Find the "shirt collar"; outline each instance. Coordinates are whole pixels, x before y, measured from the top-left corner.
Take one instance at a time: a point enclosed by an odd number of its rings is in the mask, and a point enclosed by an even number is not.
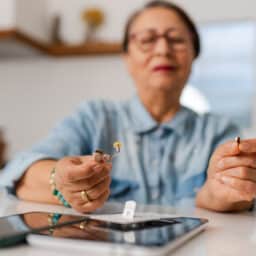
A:
[[[128,103],[132,121],[132,125],[131,129],[132,129],[137,133],[146,133],[154,130],[161,126],[165,129],[174,131],[175,132],[182,136],[186,131],[187,126],[188,128],[188,122],[187,122],[191,117],[195,115],[195,113],[191,110],[183,106],[182,105],[180,109],[173,118],[169,121],[160,125],[158,124],[156,120],[154,120],[145,107],[139,98],[136,94]]]

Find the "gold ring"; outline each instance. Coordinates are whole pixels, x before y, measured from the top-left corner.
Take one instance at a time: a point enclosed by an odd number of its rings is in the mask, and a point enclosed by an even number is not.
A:
[[[87,223],[87,221],[84,221],[80,223],[79,228],[82,230],[84,230]]]
[[[84,201],[88,202],[92,201],[89,196],[87,192],[85,191],[87,190],[83,190],[82,192],[81,190],[81,197]]]

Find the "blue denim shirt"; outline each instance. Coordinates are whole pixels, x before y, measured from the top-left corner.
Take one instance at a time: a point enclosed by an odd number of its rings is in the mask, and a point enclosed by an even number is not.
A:
[[[30,150],[19,154],[9,163],[0,177],[0,185],[14,187],[15,183],[32,163],[44,159],[59,159],[65,156],[74,155],[88,155],[98,148],[110,153],[113,151],[112,143],[118,139],[122,144],[121,154],[113,160],[111,191],[110,200],[121,201],[132,199],[140,203],[149,204],[181,205],[194,202],[196,192],[204,183],[206,178],[208,162],[216,146],[240,134],[238,128],[225,119],[215,115],[209,114],[200,115],[187,108],[182,107],[172,120],[159,125],[149,114],[138,97],[134,96],[131,100],[123,102],[113,102],[98,100],[82,103],[76,111],[64,120],[44,139]]]

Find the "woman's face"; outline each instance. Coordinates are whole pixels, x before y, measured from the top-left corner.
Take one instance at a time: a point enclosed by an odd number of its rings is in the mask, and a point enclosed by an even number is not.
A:
[[[194,56],[194,51],[190,32],[182,20],[176,12],[160,7],[159,7],[146,10],[137,17],[130,29],[129,38],[128,52],[125,56],[125,60],[127,64],[129,71],[135,82],[137,87],[140,92],[160,90],[175,93],[179,96],[189,76]]]

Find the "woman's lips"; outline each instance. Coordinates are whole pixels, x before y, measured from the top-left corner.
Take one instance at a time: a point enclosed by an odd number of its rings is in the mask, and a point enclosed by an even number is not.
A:
[[[153,71],[157,72],[158,71],[175,71],[173,70],[177,69],[177,67],[168,65],[157,65],[159,66],[155,66],[153,69]]]

